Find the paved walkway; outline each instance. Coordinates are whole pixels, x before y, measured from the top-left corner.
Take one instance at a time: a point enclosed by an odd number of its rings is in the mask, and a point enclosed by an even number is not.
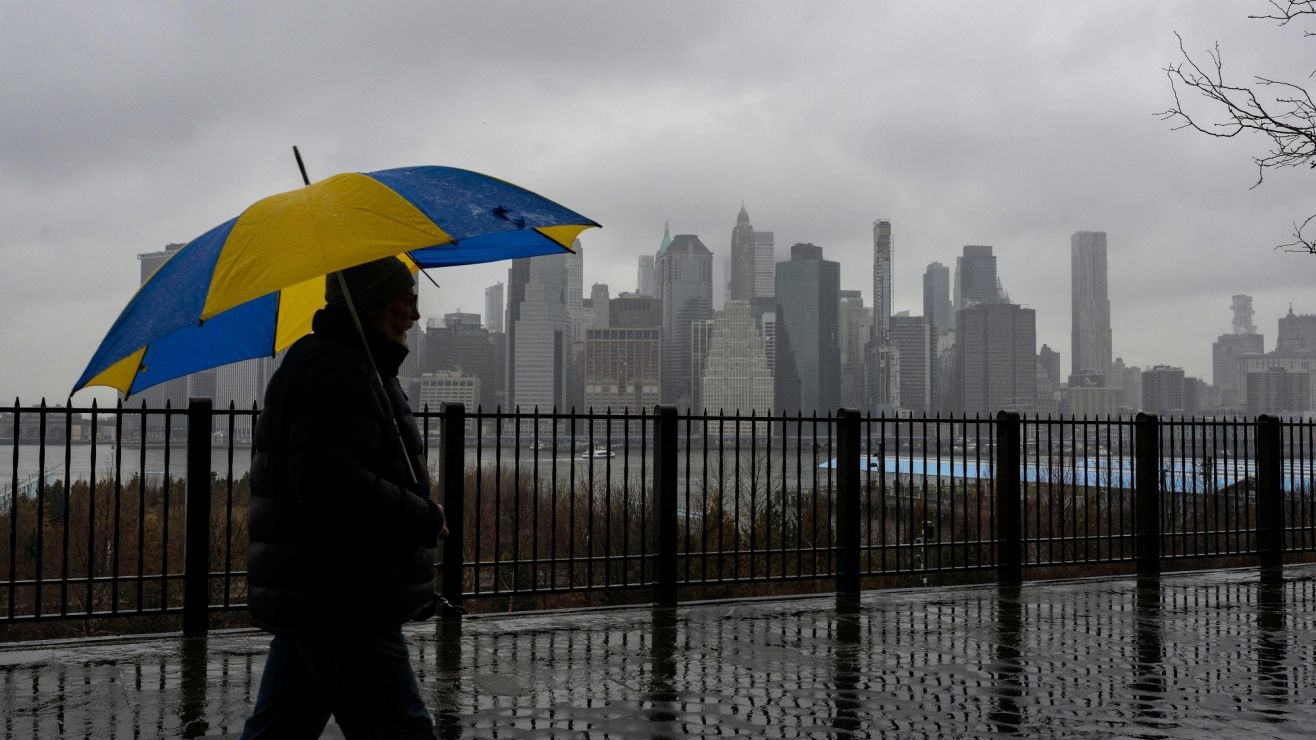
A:
[[[1015,592],[988,587],[871,592],[849,607],[830,597],[685,606],[675,611],[635,609],[468,618],[463,624],[419,624],[407,630],[423,691],[445,737],[674,737],[697,736],[806,737],[1302,737],[1316,732],[1316,567],[1290,567],[1283,587],[1259,587],[1255,571],[1167,576],[1158,585],[1141,588],[1131,579],[1025,585]],[[256,692],[268,639],[245,630],[189,640],[175,636],[15,646],[0,650],[0,738],[236,737]],[[339,737],[332,724],[324,737]]]

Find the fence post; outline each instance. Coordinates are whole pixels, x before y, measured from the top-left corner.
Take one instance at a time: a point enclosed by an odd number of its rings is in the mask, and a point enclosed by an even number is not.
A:
[[[1280,583],[1283,579],[1284,531],[1282,476],[1283,463],[1281,426],[1279,417],[1261,414],[1257,420],[1256,462],[1258,491],[1257,530],[1258,550],[1262,583]]]
[[[1134,505],[1136,530],[1134,545],[1137,573],[1141,577],[1155,577],[1160,575],[1161,541],[1161,514],[1159,502],[1160,455],[1160,433],[1158,417],[1154,414],[1140,413],[1135,417],[1135,501]]]
[[[1022,580],[1021,482],[1020,478],[1021,458],[1021,417],[1017,412],[999,411],[996,418],[995,482],[998,583],[1008,586],[1019,585]]]
[[[465,409],[462,403],[444,402],[441,407],[439,473],[441,489],[440,494],[449,533],[443,544],[443,562],[441,572],[441,594],[452,607],[462,607],[464,552],[463,526],[464,522],[464,495],[465,471],[464,467]]]
[[[183,629],[186,634],[206,633],[209,626],[210,529],[213,409],[212,399],[192,398],[189,402],[187,416],[187,482],[185,502],[185,533],[183,615]]]
[[[836,518],[838,553],[838,561],[836,567],[836,589],[839,595],[856,598],[861,592],[861,506],[862,494],[860,468],[860,459],[862,446],[860,412],[853,409],[839,409],[837,416],[838,422],[837,475],[837,501]]]
[[[677,605],[677,584],[678,496],[677,487],[678,475],[677,408],[670,405],[655,406],[653,489],[656,498],[655,515],[657,554],[653,592],[654,603],[660,606],[670,607]]]

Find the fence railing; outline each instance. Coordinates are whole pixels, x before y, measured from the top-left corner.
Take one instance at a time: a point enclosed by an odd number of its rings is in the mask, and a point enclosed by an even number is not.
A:
[[[849,594],[874,585],[969,579],[1017,583],[1024,578],[1090,572],[1157,573],[1160,569],[1255,563],[1274,578],[1288,553],[1316,551],[1316,424],[1310,420],[1107,418],[868,417],[846,409],[830,415],[680,414],[670,406],[640,413],[489,412],[449,405],[420,414],[437,499],[446,506],[451,534],[436,565],[439,588],[452,603],[527,597],[567,604],[587,598],[676,603],[684,597],[832,588]],[[245,607],[249,448],[257,409],[212,409],[209,401],[194,401],[187,409],[22,407],[0,410],[0,441],[11,441],[11,472],[0,490],[0,624],[122,616],[181,615],[185,631],[206,630],[212,614]]]

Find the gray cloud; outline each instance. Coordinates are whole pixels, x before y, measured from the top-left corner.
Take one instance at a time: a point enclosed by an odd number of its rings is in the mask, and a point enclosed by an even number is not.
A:
[[[1170,102],[1162,67],[1177,58],[1176,29],[1193,50],[1221,40],[1228,70],[1299,78],[1316,65],[1302,35],[1245,19],[1249,4],[1218,2],[1037,3],[668,3],[645,5],[594,2],[363,5],[358,3],[6,4],[0,11],[0,281],[4,392],[61,398],[137,284],[136,254],[196,236],[262,196],[300,184],[288,147],[300,144],[313,177],[426,162],[488,171],[543,193],[604,223],[604,229],[585,234],[586,282],[607,282],[614,293],[634,288],[636,256],[655,250],[666,218],[675,232],[698,234],[722,260],[742,200],[757,228],[774,230],[783,255],[793,241],[813,241],[843,263],[844,286],[871,291],[870,223],[881,216],[895,222],[897,307],[920,311],[921,271],[933,259],[951,264],[963,243],[993,244],[1011,297],[1039,310],[1039,339],[1068,354],[1070,233],[1083,228],[1109,231],[1115,350],[1132,364],[1176,363],[1209,380],[1210,342],[1228,327],[1230,293],[1255,295],[1258,324],[1273,339],[1275,318],[1293,301],[1298,311],[1316,311],[1310,287],[1316,259],[1271,250],[1309,209],[1304,171],[1275,176],[1253,191],[1252,143],[1214,141],[1170,129],[1152,114]],[[506,264],[436,273],[443,289],[422,291],[426,313],[482,309],[482,287],[505,277]]]

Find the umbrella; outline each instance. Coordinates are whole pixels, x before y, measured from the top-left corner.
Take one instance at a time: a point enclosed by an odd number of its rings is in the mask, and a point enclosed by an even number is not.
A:
[[[127,395],[183,375],[250,358],[273,355],[310,331],[312,315],[324,305],[324,277],[329,273],[395,254],[420,269],[569,252],[578,233],[599,224],[536,194],[496,178],[466,170],[445,167],[423,166],[336,175],[307,187],[261,199],[238,216],[192,240],[170,257],[140,288],[113,325],[72,390],[107,385]]]

